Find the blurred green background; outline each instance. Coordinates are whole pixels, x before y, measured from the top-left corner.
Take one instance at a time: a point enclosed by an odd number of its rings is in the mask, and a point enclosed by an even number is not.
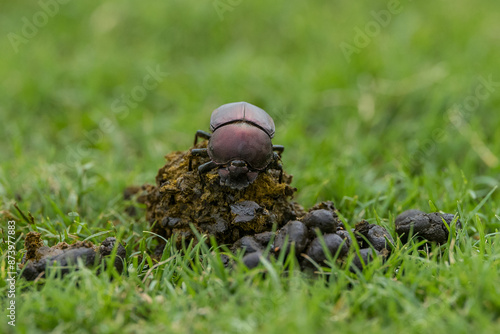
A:
[[[22,260],[25,233],[37,229],[48,246],[60,241],[89,240],[98,244],[111,235],[127,245],[127,272],[113,279],[81,269],[62,280],[51,278],[36,283],[17,281],[18,328],[0,322],[0,333],[15,329],[22,333],[159,333],[348,332],[494,332],[499,326],[499,262],[500,192],[496,189],[500,180],[500,25],[498,0],[386,1],[253,0],[83,1],[60,0],[22,1],[0,0],[0,216],[4,241],[6,219],[17,220],[17,264]],[[208,130],[211,111],[222,104],[244,100],[267,110],[277,125],[274,143],[286,146],[282,161],[298,189],[296,200],[307,208],[322,200],[332,200],[350,224],[365,219],[394,231],[393,218],[405,209],[440,210],[458,215],[466,230],[443,247],[418,251],[418,244],[400,245],[385,264],[378,260],[359,276],[344,269],[331,268],[332,275],[312,281],[274,263],[265,267],[271,275],[259,275],[263,267],[248,271],[242,264],[232,270],[199,264],[212,258],[204,256],[194,262],[176,252],[174,260],[148,272],[138,257],[155,246],[144,215],[136,220],[126,215],[122,192],[126,186],[153,182],[167,152],[190,149],[196,129]],[[0,243],[0,296],[6,296],[7,243]],[[32,212],[36,225],[26,223],[12,205],[16,202],[25,213]],[[0,297],[1,309],[9,299]]]
[[[388,217],[413,206],[427,210],[430,199],[442,210],[456,213],[458,200],[474,205],[499,182],[500,122],[499,13],[500,3],[492,0],[475,4],[464,0],[431,2],[413,1],[232,1],[226,0],[206,1],[174,0],[158,2],[116,1],[62,1],[2,2],[0,52],[0,103],[1,141],[0,197],[2,207],[10,208],[17,195],[23,207],[39,217],[54,217],[57,213],[50,202],[57,203],[63,213],[76,211],[87,220],[109,216],[126,185],[152,182],[168,151],[189,149],[196,129],[207,129],[211,112],[221,104],[243,100],[260,106],[273,116],[278,127],[274,143],[285,145],[284,168],[294,176],[298,202],[308,207],[320,200],[334,200],[348,219]],[[454,125],[447,115],[452,106],[472,102],[471,110]],[[143,82],[152,70],[163,73],[155,88],[145,88]],[[483,91],[481,78],[495,82],[486,98],[476,99],[476,89]],[[489,227],[499,226],[494,216],[500,210],[490,205],[484,214]],[[346,58],[345,47],[348,43],[356,51]]]

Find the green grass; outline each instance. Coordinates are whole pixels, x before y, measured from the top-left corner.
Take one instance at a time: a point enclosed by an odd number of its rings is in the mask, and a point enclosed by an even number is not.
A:
[[[162,2],[98,1],[64,3],[31,38],[23,37],[24,16],[29,22],[42,9],[37,2],[3,2],[0,17],[0,76],[3,82],[0,91],[0,204],[3,239],[7,238],[8,215],[16,219],[17,261],[23,256],[23,238],[29,231],[38,230],[48,245],[87,238],[97,243],[114,234],[127,244],[127,270],[121,277],[110,271],[97,277],[89,268],[75,272],[61,280],[50,277],[37,283],[17,282],[15,329],[1,315],[0,332],[109,333],[233,333],[416,332],[497,332],[500,327],[500,236],[500,190],[493,191],[500,181],[500,84],[482,89],[482,77],[500,83],[498,1],[489,0],[476,5],[466,0],[431,2],[401,0],[401,10],[347,61],[340,47],[342,42],[353,44],[358,30],[374,20],[371,11],[387,10],[387,1],[242,1],[219,16],[213,1],[175,0]],[[238,263],[233,270],[225,269],[210,250],[195,246],[193,262],[171,248],[164,253],[164,263],[147,274],[137,256],[155,244],[144,217],[136,221],[125,215],[121,194],[126,185],[152,183],[168,151],[189,149],[196,129],[207,129],[211,111],[221,104],[242,100],[261,106],[273,116],[278,127],[274,143],[286,145],[283,162],[299,190],[296,200],[308,207],[321,200],[332,200],[350,225],[363,218],[393,230],[394,217],[407,208],[437,209],[458,214],[465,228],[445,245],[422,254],[414,243],[400,245],[386,263],[374,262],[359,276],[337,267],[327,268],[323,277],[312,279],[294,270],[285,274],[283,262],[267,263],[250,272]],[[127,106],[121,97],[139,93],[150,68],[169,74]],[[2,263],[0,286],[1,309],[7,306],[6,264],[7,244],[0,244]],[[27,224],[13,207],[14,202],[35,217],[36,225]],[[451,109],[465,103],[474,103],[468,110],[463,108],[450,122]],[[25,38],[14,52],[8,33]]]

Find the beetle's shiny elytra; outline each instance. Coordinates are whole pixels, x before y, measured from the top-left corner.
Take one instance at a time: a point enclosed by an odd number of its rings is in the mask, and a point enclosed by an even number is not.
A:
[[[280,171],[279,183],[282,181],[282,167],[278,160],[285,147],[278,145],[273,145],[271,141],[275,133],[275,125],[273,120],[264,110],[246,102],[237,102],[223,105],[212,112],[210,127],[211,133],[199,130],[195,136],[195,146],[199,137],[209,140],[208,147],[204,149],[194,149],[190,152],[195,156],[207,156],[212,160],[199,166],[198,172],[203,183],[203,174],[218,167],[221,185],[226,185],[234,189],[243,189],[253,182],[257,177],[259,172],[269,169],[276,169]],[[189,169],[192,170],[192,163],[190,159]]]
[[[246,102],[238,102],[226,104],[214,110],[211,116],[210,129],[213,132],[220,127],[229,123],[240,122],[246,122],[254,125],[260,128],[268,134],[270,138],[273,138],[275,133],[275,125],[273,119],[262,109]]]

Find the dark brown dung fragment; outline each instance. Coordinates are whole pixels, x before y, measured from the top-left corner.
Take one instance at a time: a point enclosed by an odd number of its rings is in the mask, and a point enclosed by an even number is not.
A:
[[[297,221],[290,221],[282,228],[277,232],[274,245],[275,247],[275,251],[279,251],[285,248],[287,253],[289,252],[291,247],[295,247],[295,253],[298,254],[302,253],[306,246],[309,241],[308,238],[308,230],[306,226],[303,222]]]
[[[372,261],[374,257],[375,256],[379,256],[381,255],[377,250],[370,248],[359,249],[359,254],[356,253],[352,262],[350,269],[351,272],[356,272],[356,269],[360,271],[362,271],[366,265]]]
[[[408,210],[398,216],[395,221],[395,230],[396,232],[403,242],[407,242],[410,235],[416,236],[417,238],[421,238],[431,242],[435,242],[439,244],[443,244],[447,242],[449,234],[449,227],[455,218],[455,215],[436,212],[428,214],[418,210]],[[455,223],[457,228],[461,228],[461,223],[459,220]]]
[[[25,240],[25,247],[27,251],[26,255],[23,259],[21,266],[23,270],[22,277],[28,280],[33,280],[39,277],[44,278],[46,270],[51,270],[55,265],[62,276],[68,273],[72,267],[74,267],[80,259],[85,266],[91,267],[100,264],[103,259],[111,254],[116,242],[115,237],[110,237],[104,240],[100,247],[95,246],[92,242],[82,242],[78,241],[70,245],[63,241],[52,247],[44,246],[39,233],[35,232],[29,232]],[[123,267],[123,261],[125,258],[125,248],[119,243],[117,250],[114,265],[118,272],[122,273]]]
[[[315,231],[318,230],[322,233],[335,233],[337,229],[338,223],[338,219],[335,213],[329,210],[323,209],[319,209],[308,212],[303,218],[302,222],[306,225],[310,232],[311,236],[315,236]]]
[[[388,231],[384,227],[374,224],[370,224],[364,220],[355,226],[355,232],[358,241],[361,247],[366,248],[371,246],[378,251],[382,251],[384,249],[390,250],[394,244],[394,240]]]
[[[310,244],[306,252],[308,258],[320,265],[324,265],[323,262],[327,260],[327,256],[325,252],[325,247],[332,257],[335,257],[338,253],[338,258],[341,258],[347,255],[349,249],[346,243],[339,235],[335,234],[326,234],[322,236],[324,247],[321,240],[318,236]],[[307,258],[302,261],[302,265],[305,267],[313,267],[313,265]]]

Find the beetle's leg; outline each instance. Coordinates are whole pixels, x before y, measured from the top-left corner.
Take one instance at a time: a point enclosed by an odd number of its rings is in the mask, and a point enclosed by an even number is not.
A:
[[[281,163],[279,162],[281,159],[280,155],[279,154],[275,152],[273,156],[273,160],[270,166],[268,167],[280,171],[279,178],[279,183],[282,183],[283,175],[283,167]]]
[[[205,186],[205,182],[203,177],[203,173],[204,174],[217,167],[218,167],[217,163],[214,162],[214,161],[210,161],[208,162],[203,164],[198,167],[198,171],[199,177],[203,188]]]
[[[202,130],[198,130],[195,135],[194,144],[195,145],[196,145],[199,137],[200,137],[207,140],[210,139],[211,135],[211,134],[207,132]]]
[[[278,163],[277,162],[276,169],[280,171],[279,178],[279,183],[282,183],[283,175],[283,169],[282,164]]]
[[[203,148],[199,149],[192,149],[191,151],[191,155],[193,156],[208,157],[208,149],[206,148]]]
[[[218,165],[217,163],[213,161],[209,161],[209,162],[203,164],[198,167],[198,172],[201,173],[206,173],[210,171],[211,170],[215,169]]]
[[[281,157],[282,152],[283,154],[284,149],[285,149],[283,145],[273,145],[273,151],[278,152],[280,159]]]
[[[188,171],[192,171],[192,162],[193,156],[208,157],[208,150],[205,148],[201,148],[203,149],[193,149],[191,150],[191,154],[189,158],[189,164]]]

